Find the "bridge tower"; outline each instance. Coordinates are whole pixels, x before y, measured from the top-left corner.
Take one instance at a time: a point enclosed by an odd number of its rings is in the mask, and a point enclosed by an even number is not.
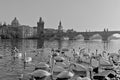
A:
[[[39,38],[43,38],[44,34],[44,22],[40,16],[39,22],[37,22],[37,37]]]

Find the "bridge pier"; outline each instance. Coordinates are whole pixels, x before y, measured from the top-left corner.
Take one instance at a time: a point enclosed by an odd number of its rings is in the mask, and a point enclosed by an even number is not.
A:
[[[84,40],[90,40],[90,38],[91,34],[90,34],[87,32],[83,34]]]
[[[104,42],[108,41],[110,36],[112,36],[112,35],[117,33],[120,34],[120,31],[108,31],[108,28],[106,31],[104,28],[104,31],[99,31],[89,32],[91,31],[87,32],[88,31],[84,32],[74,32],[76,33],[72,32],[67,32],[67,34],[65,35],[69,36],[70,40],[71,39],[77,38],[75,37],[81,35],[84,37],[84,40],[90,40],[91,38],[91,37],[95,35],[96,37],[96,35],[100,35],[102,39],[102,41],[106,41]],[[75,34],[75,35],[74,36],[74,34]]]
[[[90,40],[90,38],[88,37],[84,37],[84,40]]]
[[[108,41],[108,39],[110,35],[110,34],[107,33],[109,32],[104,32],[100,35],[102,36],[102,41]]]
[[[108,37],[104,36],[103,38],[102,36],[102,41],[108,41]]]

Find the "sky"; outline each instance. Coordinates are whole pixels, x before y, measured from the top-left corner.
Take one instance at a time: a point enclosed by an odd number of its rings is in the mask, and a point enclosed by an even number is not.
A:
[[[37,22],[41,16],[45,24],[45,28],[55,28],[55,30],[58,26],[60,20],[62,23],[63,29],[73,29],[77,31],[84,31],[88,30],[93,31],[100,31],[104,29],[104,28],[108,28],[110,30],[120,30],[120,0],[0,0],[0,22],[6,22],[7,24],[11,24],[11,22],[16,16],[22,26],[23,25],[28,25],[32,27],[35,26],[37,26]]]

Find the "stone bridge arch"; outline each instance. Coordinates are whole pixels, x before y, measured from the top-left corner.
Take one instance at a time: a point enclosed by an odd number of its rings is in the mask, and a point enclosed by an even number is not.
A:
[[[108,40],[115,39],[116,39],[120,38],[120,33],[115,33],[111,34],[108,38]]]
[[[79,39],[84,39],[84,36],[81,34],[79,34],[75,36],[74,39],[78,40]]]
[[[97,35],[101,40],[102,38],[102,37],[100,33],[98,32],[82,32],[78,34],[81,34],[84,38],[84,40],[90,40]]]
[[[103,42],[104,41],[108,41],[110,36],[114,35],[115,34],[120,34],[120,31],[110,31],[106,32],[101,32],[100,34],[102,37]]]
[[[90,40],[98,39],[102,39],[102,36],[98,33],[94,34],[90,37]]]
[[[101,37],[102,41],[108,41],[110,36],[114,35],[115,34],[120,34],[120,31],[98,31],[94,32],[79,32],[69,33],[66,35],[70,38],[68,39],[78,39],[76,38],[80,39],[78,37],[79,35],[85,38],[83,39],[85,40],[90,40],[91,38],[92,37],[96,35],[100,35],[98,36]]]
[[[73,36],[73,34],[68,37],[74,39],[79,39],[90,40],[92,36],[93,38],[95,35],[99,35],[99,36],[102,40],[101,36],[102,37],[99,33],[85,32],[82,32],[74,34],[74,37],[69,37],[72,36]]]

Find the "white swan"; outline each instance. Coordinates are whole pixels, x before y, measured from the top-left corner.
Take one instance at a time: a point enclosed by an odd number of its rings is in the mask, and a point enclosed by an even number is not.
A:
[[[30,63],[32,61],[32,57],[26,57],[25,60],[25,62]]]
[[[85,78],[77,77],[77,80],[92,80],[88,77],[83,77]]]
[[[38,69],[40,70],[37,70],[31,73],[28,74],[31,75],[32,79],[38,80],[39,79],[45,80],[47,78],[45,77],[51,76],[51,73],[47,72],[49,71],[42,70]]]
[[[35,70],[41,69],[44,70],[48,70],[46,71],[50,70],[50,66],[44,62],[41,62],[35,65]]]
[[[17,59],[22,59],[23,55],[22,53],[19,53],[15,54],[15,57],[19,58]]]
[[[65,80],[63,79],[67,80],[71,79],[74,75],[74,74],[71,70],[71,66],[74,64],[70,64],[67,70],[63,71],[59,74],[57,76],[56,80]]]

